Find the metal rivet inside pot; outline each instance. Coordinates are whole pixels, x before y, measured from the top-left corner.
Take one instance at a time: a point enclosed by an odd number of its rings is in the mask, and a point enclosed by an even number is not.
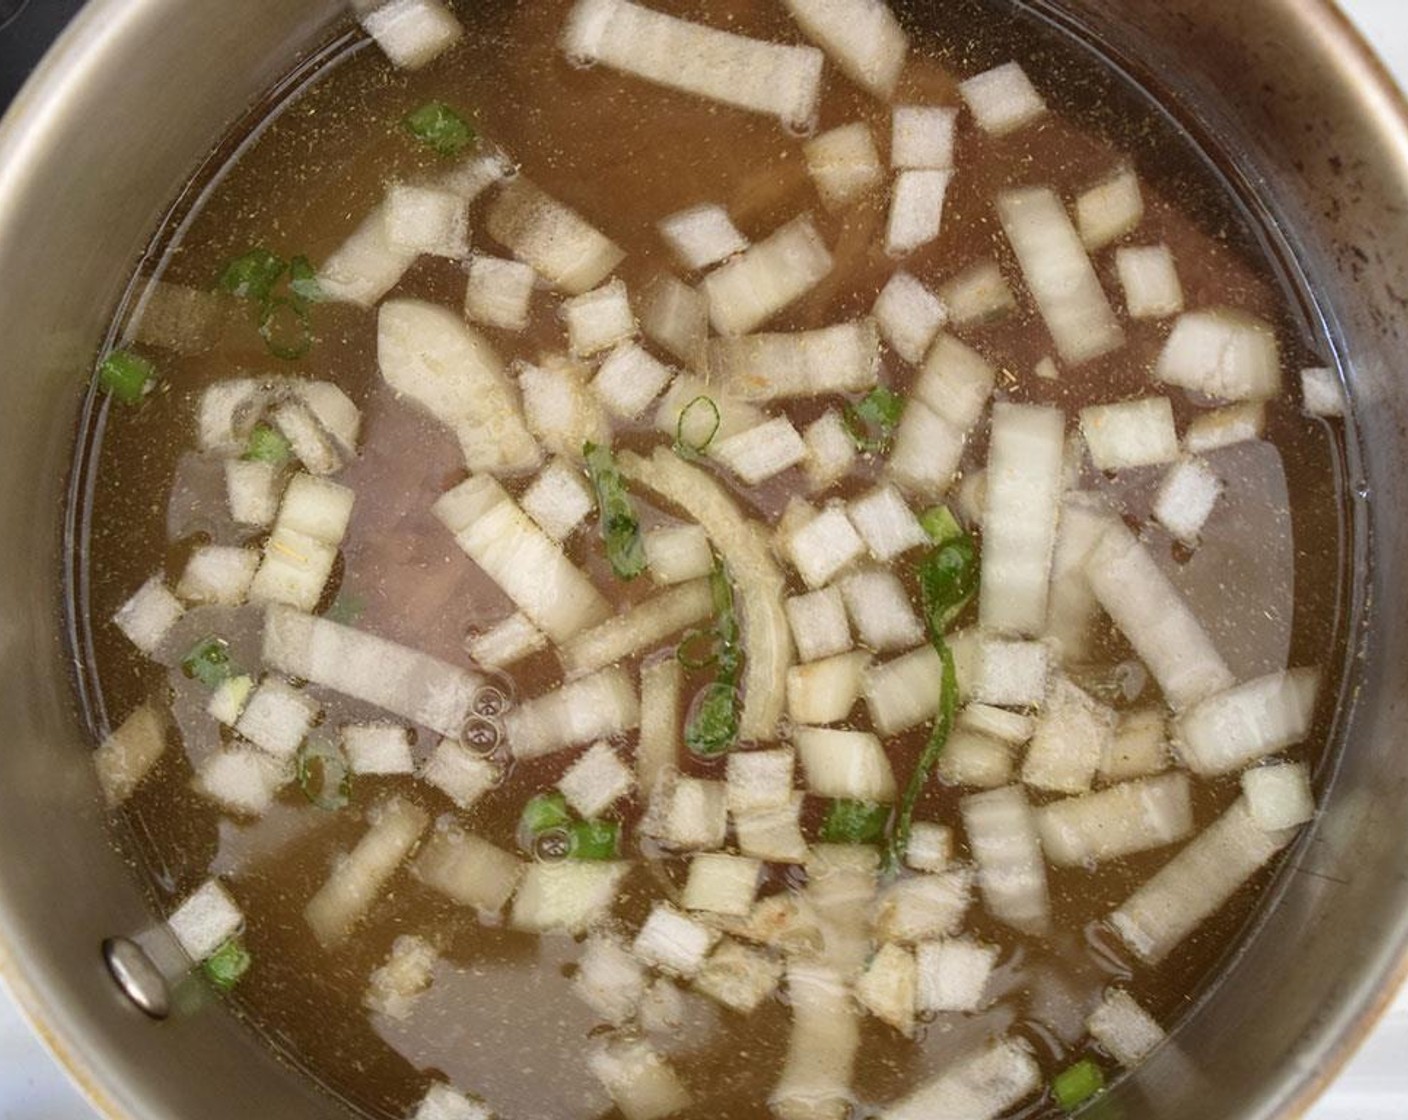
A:
[[[138,1008],[151,1018],[159,1020],[166,1018],[170,1012],[170,994],[166,981],[160,971],[143,949],[133,941],[123,937],[108,938],[102,945],[103,957],[111,974],[126,997]]]

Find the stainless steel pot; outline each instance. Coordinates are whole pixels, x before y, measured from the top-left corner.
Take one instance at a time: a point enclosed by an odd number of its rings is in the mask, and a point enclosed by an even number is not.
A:
[[[338,0],[92,0],[0,125],[0,337],[5,341],[0,450],[0,970],[59,1057],[105,1113],[140,1120],[339,1117],[342,1108],[276,1061],[232,1018],[215,1007],[157,1024],[119,995],[98,951],[105,936],[139,928],[149,919],[132,875],[109,841],[75,708],[60,623],[61,517],[65,479],[86,376],[122,287],[168,203],[225,127],[340,15]],[[1356,657],[1338,730],[1349,742],[1315,830],[1297,847],[1254,936],[1243,944],[1218,988],[1193,1011],[1178,1040],[1090,1111],[1097,1118],[1269,1120],[1297,1115],[1332,1076],[1387,1003],[1408,965],[1408,650],[1408,519],[1397,514],[1408,496],[1408,385],[1397,371],[1408,340],[1408,109],[1344,20],[1321,0],[1031,0],[1060,19],[1089,29],[1234,165],[1273,222],[1349,372],[1359,420],[1350,464],[1366,496],[1355,516],[1359,587],[1351,644]]]

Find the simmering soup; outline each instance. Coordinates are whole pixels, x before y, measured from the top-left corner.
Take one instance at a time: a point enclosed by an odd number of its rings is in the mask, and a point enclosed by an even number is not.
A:
[[[891,10],[878,0],[721,0],[651,8],[624,0],[485,5],[385,0],[301,65],[207,160],[153,242],[98,364],[75,476],[77,662],[115,828],[145,876],[162,921],[136,938],[189,991],[215,993],[282,1055],[362,1114],[383,1117],[982,1119],[1073,1112],[1159,1046],[1212,977],[1314,807],[1342,655],[1341,390],[1254,220],[1185,133],[1114,69],[1018,4],[976,0]]]

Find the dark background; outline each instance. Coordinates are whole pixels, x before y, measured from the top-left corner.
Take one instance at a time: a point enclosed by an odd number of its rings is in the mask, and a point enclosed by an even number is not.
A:
[[[0,108],[7,106],[45,51],[72,17],[82,6],[83,0],[0,0]]]

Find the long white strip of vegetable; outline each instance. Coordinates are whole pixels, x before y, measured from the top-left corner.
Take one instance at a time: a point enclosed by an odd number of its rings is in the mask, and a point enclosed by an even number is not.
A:
[[[1192,833],[1194,825],[1190,796],[1190,783],[1186,774],[1180,772],[1123,783],[1096,793],[1049,803],[1034,810],[1045,857],[1058,866],[1078,866],[1107,861],[1180,841]]]
[[[305,907],[304,916],[320,943],[326,948],[332,948],[346,940],[355,925],[382,895],[386,882],[409,853],[429,823],[429,816],[424,810],[400,798],[393,798],[372,810],[370,826],[346,859],[337,865],[330,876]]]
[[[980,621],[985,629],[1027,635],[1038,635],[1046,625],[1051,567],[1061,497],[1064,442],[1064,416],[1058,408],[1000,403],[993,406],[981,564]]]
[[[878,885],[878,850],[872,846],[844,844],[817,844],[807,854],[805,862],[807,881],[804,899],[816,917],[821,934],[820,951],[814,963],[832,970],[844,980],[854,980],[870,957],[872,928]]]
[[[635,761],[637,780],[643,795],[648,801],[664,774],[678,765],[680,749],[680,715],[683,672],[677,658],[671,656],[642,667],[640,674],[640,729]]]
[[[1243,797],[1238,799],[1218,820],[1206,828],[1112,914],[1109,922],[1131,950],[1147,963],[1156,964],[1226,902],[1294,836],[1295,829],[1269,833],[1258,827]]]
[[[571,673],[582,673],[605,667],[654,645],[673,634],[709,616],[714,608],[708,579],[700,579],[663,591],[579,635],[561,649],[562,664]]]
[[[470,471],[519,472],[536,468],[543,455],[525,425],[515,393],[500,360],[487,340],[454,312],[419,300],[399,299],[382,304],[378,319],[377,356],[381,375],[395,391],[409,397],[456,433]]]
[[[1067,494],[1062,506],[1054,550],[1045,637],[1053,647],[1058,660],[1069,665],[1087,656],[1090,632],[1100,607],[1084,571],[1090,553],[1103,534],[1113,516],[1097,498],[1081,493]]]
[[[147,702],[140,705],[107,736],[94,754],[95,765],[107,805],[111,808],[123,802],[133,793],[157,762],[167,747],[166,721],[154,704]]]
[[[1056,192],[1046,188],[1028,188],[1001,193],[997,200],[997,212],[1061,358],[1069,365],[1076,365],[1114,350],[1124,343],[1124,335],[1077,232]]]
[[[914,386],[914,396],[951,424],[967,433],[982,417],[996,382],[997,369],[980,353],[949,334],[940,334],[933,343]]]
[[[883,100],[891,99],[903,67],[908,47],[907,37],[885,0],[786,0],[786,6],[805,34],[828,53],[842,72],[873,95]]]
[[[518,857],[473,834],[454,825],[436,830],[417,855],[412,871],[419,880],[461,905],[496,914],[510,898],[523,874],[524,866]]]
[[[682,20],[623,0],[580,0],[571,12],[563,37],[563,49],[570,58],[585,63],[598,62],[648,81],[751,111],[777,116],[785,126],[806,131],[815,122],[824,57],[818,49],[764,42]]]
[[[1150,552],[1119,521],[1112,521],[1090,554],[1084,570],[1094,594],[1158,682],[1171,707],[1181,710],[1234,684],[1232,673],[1182,596],[1159,567]]]
[[[580,295],[592,289],[608,277],[625,256],[625,252],[571,208],[558,201],[524,178],[518,177],[507,184],[494,200],[485,218],[486,230],[492,238],[510,250],[517,259],[529,265],[543,278],[569,295]]]
[[[739,399],[756,401],[863,391],[877,384],[880,359],[880,338],[875,320],[868,318],[814,330],[785,333],[754,334],[735,338],[714,338],[709,345],[710,376],[719,380]]]
[[[511,709],[503,719],[505,737],[515,758],[531,758],[635,729],[639,725],[640,709],[634,684],[623,668],[611,667],[578,679]]]
[[[649,459],[625,451],[617,462],[624,477],[657,493],[703,527],[721,555],[738,590],[743,620],[746,662],[740,734],[743,739],[774,739],[785,701],[786,672],[792,660],[792,645],[783,603],[786,582],[771,553],[766,532],[743,516],[728,493],[709,474],[683,461],[667,449],[658,447]]]
[[[960,810],[978,871],[978,881],[986,909],[995,917],[1020,930],[1031,932],[1043,932],[1048,924],[1050,908],[1045,867],[1032,809],[1022,788],[1014,785],[965,797],[960,804]]]
[[[605,1088],[625,1120],[657,1120],[687,1108],[693,1102],[690,1093],[671,1065],[644,1040],[611,1039],[594,1045],[587,1059],[588,1067]]]
[[[784,224],[765,239],[753,245],[707,275],[700,284],[700,289],[708,300],[711,324],[719,334],[731,336],[742,335],[754,330],[819,283],[832,269],[832,257],[809,215],[804,214]]]
[[[526,616],[559,645],[611,616],[610,605],[588,578],[524,512],[497,481],[488,475],[475,475],[442,496],[431,509],[452,533],[462,550],[492,578]]]
[[[272,606],[266,614],[262,656],[266,667],[361,700],[450,737],[459,737],[471,711],[474,694],[483,682],[480,676],[404,646],[354,628],[283,606]]]
[[[1041,1089],[1042,1080],[1039,1066],[1027,1047],[1018,1041],[1002,1038],[987,1048],[949,1063],[943,1072],[899,1101],[882,1109],[879,1114],[880,1120],[993,1120]]]
[[[768,1103],[780,1120],[840,1120],[849,1113],[851,1096],[850,1084],[860,1040],[859,1020],[852,1001],[849,986],[833,968],[796,959],[787,966],[787,989],[794,1016],[785,1067]]]
[[[1091,696],[1064,676],[1055,674],[1049,682],[1044,704],[1037,718],[1033,735],[1024,760],[1021,775],[1025,784],[1042,790],[1075,794],[1088,791],[1108,747],[1113,740],[1117,713]]]
[[[1273,673],[1241,684],[1205,699],[1183,713],[1173,727],[1180,757],[1193,772],[1206,777],[1231,773],[1303,740],[1311,728],[1319,680],[1316,668],[1300,668]]]

